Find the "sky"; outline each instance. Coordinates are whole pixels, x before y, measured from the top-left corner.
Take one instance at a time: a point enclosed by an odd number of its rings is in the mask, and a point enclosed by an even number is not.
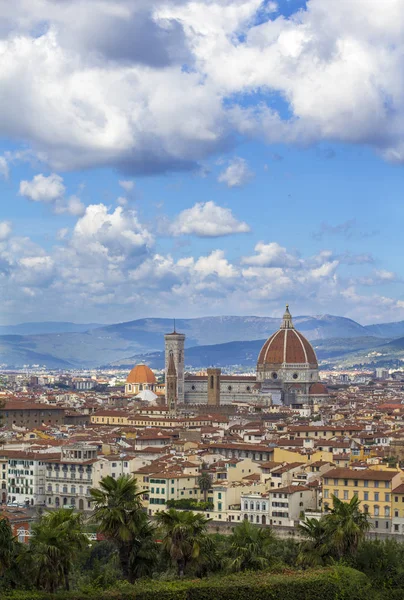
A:
[[[404,0],[156,0],[13,0],[0,0],[0,325],[32,321],[66,321],[112,323],[146,317],[192,317],[210,315],[281,316],[287,301],[293,314],[348,316],[364,324],[404,319],[403,221],[404,217]]]

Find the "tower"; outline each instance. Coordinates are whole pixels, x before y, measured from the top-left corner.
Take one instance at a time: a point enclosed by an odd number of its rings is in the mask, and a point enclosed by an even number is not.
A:
[[[220,406],[220,381],[221,369],[217,368],[207,368],[208,386],[208,406]]]
[[[165,335],[165,369],[166,383],[167,380],[170,356],[172,353],[176,374],[177,384],[177,401],[180,405],[184,403],[184,357],[185,335],[176,332],[174,322],[174,332]]]
[[[166,377],[166,403],[170,414],[172,415],[176,414],[177,402],[177,374],[174,362],[174,357],[172,352],[170,352],[169,357],[168,367]]]

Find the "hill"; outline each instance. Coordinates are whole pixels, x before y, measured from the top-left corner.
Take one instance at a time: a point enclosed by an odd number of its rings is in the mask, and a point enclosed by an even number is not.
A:
[[[85,331],[73,331],[0,336],[0,364],[16,367],[34,364],[44,365],[51,368],[86,368],[112,364],[132,364],[142,357],[153,355],[157,365],[161,363],[161,354],[164,348],[164,334],[173,330],[173,320],[149,318],[99,327],[91,327]],[[195,367],[211,364],[248,366],[255,363],[260,346],[267,337],[279,328],[280,318],[248,316],[244,317],[225,316],[177,320],[176,329],[186,334],[187,360]],[[348,352],[366,350],[388,342],[393,337],[381,338],[369,334],[369,329],[350,319],[331,315],[314,316],[299,316],[294,318],[295,325],[314,345],[320,357],[329,358],[343,356]],[[34,324],[38,326],[61,328],[63,323]],[[68,323],[69,328],[87,326]]]

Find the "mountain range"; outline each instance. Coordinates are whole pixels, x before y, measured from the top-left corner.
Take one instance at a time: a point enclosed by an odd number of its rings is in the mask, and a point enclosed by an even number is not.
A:
[[[149,318],[109,325],[64,323],[26,323],[18,325],[0,327],[0,364],[10,367],[21,367],[25,365],[44,365],[50,368],[90,368],[109,365],[129,367],[137,362],[146,361],[154,368],[161,368],[163,364],[164,334],[173,330],[174,324],[170,319]],[[320,360],[330,366],[343,362],[355,364],[361,359],[364,365],[382,361],[399,361],[404,351],[404,321],[364,326],[351,319],[330,315],[293,317],[294,324],[312,343]],[[186,334],[186,363],[188,367],[202,367],[212,365],[249,367],[254,365],[260,348],[269,335],[278,329],[280,324],[280,318],[246,316],[223,316],[176,320],[176,329]]]

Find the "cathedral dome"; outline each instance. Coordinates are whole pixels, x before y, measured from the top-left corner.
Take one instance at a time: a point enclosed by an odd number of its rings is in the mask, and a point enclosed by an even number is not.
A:
[[[156,384],[156,378],[152,370],[148,366],[143,364],[139,364],[134,367],[130,372],[127,378],[126,383],[133,384]]]
[[[263,346],[258,357],[257,370],[266,370],[269,368],[278,368],[283,366],[300,364],[312,369],[318,368],[317,358],[311,345],[305,337],[294,328],[289,310],[287,305],[280,329],[272,335],[268,339]]]

